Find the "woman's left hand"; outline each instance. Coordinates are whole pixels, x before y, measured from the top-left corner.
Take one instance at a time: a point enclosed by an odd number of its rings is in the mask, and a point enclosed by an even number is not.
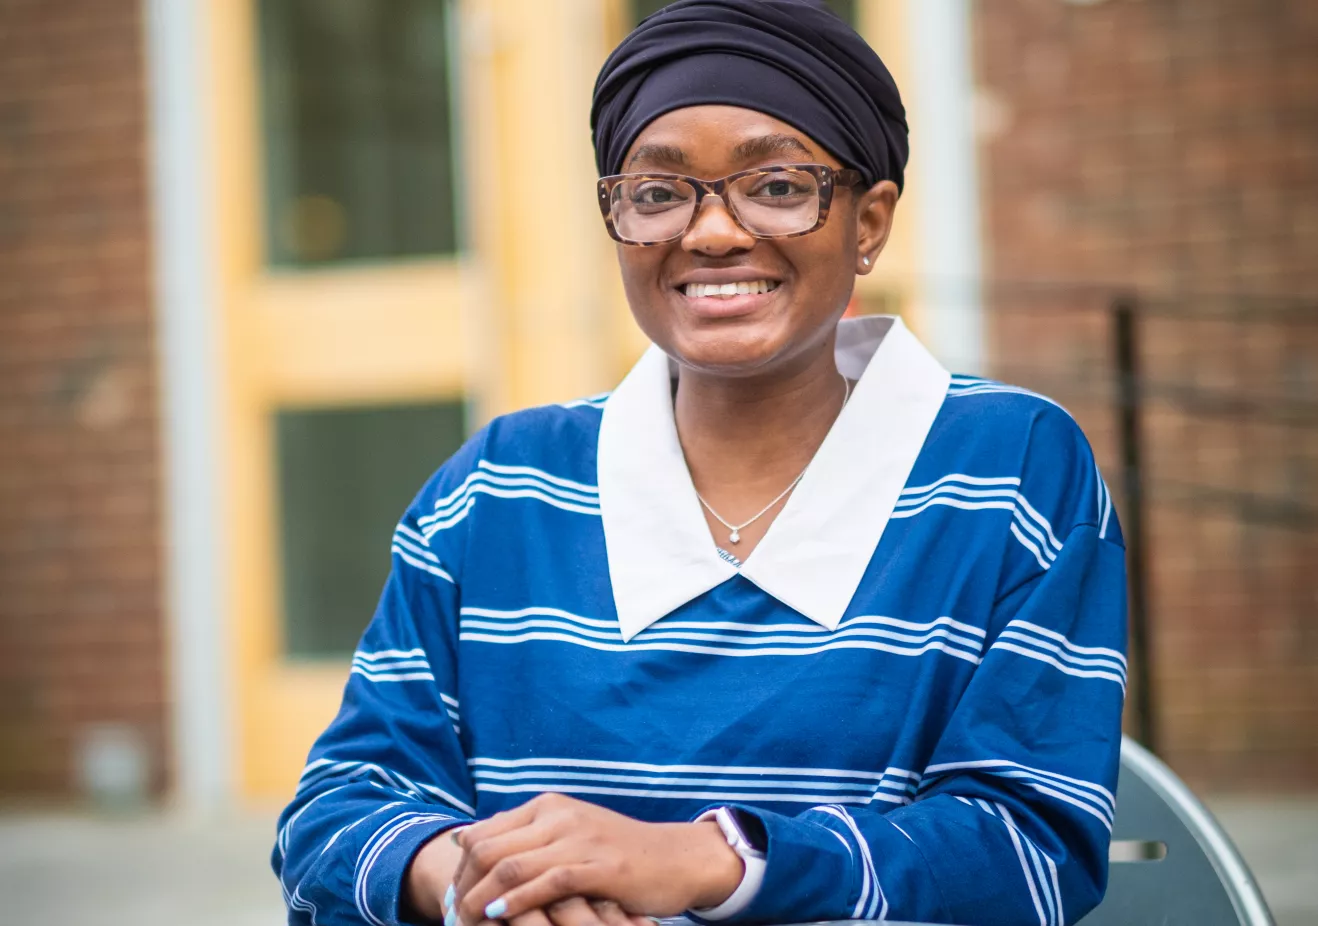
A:
[[[617,902],[629,915],[672,916],[691,908],[715,907],[734,892],[743,875],[743,864],[714,822],[657,824],[638,821],[601,807],[559,794],[542,794],[523,805],[461,830],[456,839],[464,852],[454,881],[461,922],[474,926],[485,920],[508,920],[530,910],[549,907],[557,901],[576,896]]]

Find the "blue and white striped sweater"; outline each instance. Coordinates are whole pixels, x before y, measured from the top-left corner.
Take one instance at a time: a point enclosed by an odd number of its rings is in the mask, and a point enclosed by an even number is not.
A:
[[[1125,679],[1124,555],[1119,527],[1086,441],[1070,417],[1049,401],[1009,386],[955,377],[878,547],[838,629],[825,630],[736,576],[623,642],[611,592],[594,475],[602,398],[520,412],[494,421],[437,472],[410,506],[393,539],[393,572],[355,658],[339,715],[315,746],[296,796],[283,815],[274,859],[294,923],[397,923],[400,882],[408,859],[426,839],[455,823],[491,815],[546,791],[563,791],[645,820],[688,820],[713,804],[737,803],[762,816],[771,844],[764,886],[739,921],[760,922],[859,917],[1051,926],[1077,920],[1101,898],[1112,817]]]

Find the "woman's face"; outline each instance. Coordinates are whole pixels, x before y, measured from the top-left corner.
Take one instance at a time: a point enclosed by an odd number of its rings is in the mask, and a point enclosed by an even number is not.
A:
[[[898,190],[891,181],[881,181],[870,189],[837,187],[827,222],[817,230],[801,237],[769,240],[756,239],[739,228],[719,201],[707,197],[693,225],[682,239],[651,247],[617,246],[626,296],[637,322],[650,339],[686,367],[724,376],[765,375],[808,364],[828,341],[851,295],[856,273],[868,273],[887,239]],[[749,168],[790,163],[821,163],[839,170],[842,166],[822,146],[788,124],[760,112],[731,106],[702,105],[675,110],[648,124],[630,148],[622,172],[668,172],[712,180]],[[687,284],[760,281],[769,281],[772,291],[727,297],[688,295]]]

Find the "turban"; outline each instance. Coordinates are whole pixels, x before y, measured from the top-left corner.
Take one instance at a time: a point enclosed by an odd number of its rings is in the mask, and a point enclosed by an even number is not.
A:
[[[908,149],[906,114],[895,82],[880,58],[858,34],[817,0],[679,0],[643,20],[607,58],[596,81],[591,112],[591,128],[600,175],[621,173],[626,152],[646,125],[667,112],[692,105],[723,104],[756,110],[784,121],[823,145],[843,166],[859,170],[868,186],[887,178],[902,188]]]

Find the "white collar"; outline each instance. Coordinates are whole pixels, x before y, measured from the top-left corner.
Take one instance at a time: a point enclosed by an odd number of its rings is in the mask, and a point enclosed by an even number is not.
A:
[[[739,574],[762,590],[830,631],[836,629],[867,567],[947,391],[951,376],[896,317],[870,316],[840,322],[835,356],[840,371],[857,381],[850,400],[830,430],[787,503],[740,569],[720,557],[703,515],[678,439],[673,410],[669,358],[655,345],[648,350],[605,403],[598,444],[598,484],[610,577],[623,640],[627,641],[671,611]]]

